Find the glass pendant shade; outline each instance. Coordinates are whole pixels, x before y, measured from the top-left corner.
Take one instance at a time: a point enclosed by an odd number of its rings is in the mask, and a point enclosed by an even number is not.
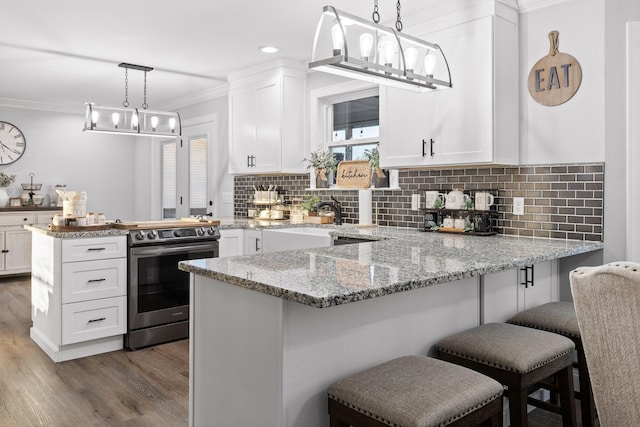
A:
[[[115,133],[129,135],[152,136],[177,137],[181,135],[181,124],[179,114],[175,112],[165,112],[132,108],[99,106],[93,103],[86,103],[85,122],[84,131],[107,133]]]
[[[419,39],[395,30],[338,10],[331,6],[325,6],[317,26],[309,68],[351,78],[419,92],[426,92],[452,87],[450,71],[446,59],[439,45]],[[430,68],[419,72],[423,64]]]

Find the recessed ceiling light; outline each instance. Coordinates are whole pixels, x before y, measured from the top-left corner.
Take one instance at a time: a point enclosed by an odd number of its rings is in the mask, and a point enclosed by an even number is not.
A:
[[[280,50],[276,47],[272,46],[262,46],[264,47],[260,47],[260,50],[264,53],[269,53],[267,54],[279,52],[278,51]]]

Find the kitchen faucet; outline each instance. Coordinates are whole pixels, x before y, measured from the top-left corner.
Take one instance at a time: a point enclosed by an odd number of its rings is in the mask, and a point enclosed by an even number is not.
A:
[[[342,207],[340,202],[331,195],[332,202],[323,202],[317,203],[314,207],[314,209],[318,209],[326,206],[330,208],[335,213],[334,220],[334,224],[338,225],[342,225]]]

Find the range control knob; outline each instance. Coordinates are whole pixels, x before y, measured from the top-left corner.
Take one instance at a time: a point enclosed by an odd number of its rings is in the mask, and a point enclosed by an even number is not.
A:
[[[143,232],[142,231],[138,231],[135,235],[135,239],[138,240],[143,240],[144,238],[145,237]]]
[[[150,230],[152,231],[148,232],[147,237],[152,240],[157,238],[158,236],[157,231],[155,230]]]
[[[176,237],[181,237],[182,235],[182,233],[180,229],[176,229],[175,231],[174,229],[173,235]]]
[[[213,227],[209,227],[207,230],[207,233],[210,235],[214,235],[215,233],[215,229]]]
[[[196,230],[196,231],[199,237],[200,236],[204,236],[205,234],[205,229],[202,227]]]

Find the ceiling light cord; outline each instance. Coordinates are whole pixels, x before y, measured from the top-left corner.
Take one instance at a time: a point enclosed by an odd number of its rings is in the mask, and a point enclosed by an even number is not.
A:
[[[128,99],[128,68],[125,68],[125,99],[123,102],[123,106],[126,108],[130,105]]]
[[[144,86],[143,99],[143,103],[142,105],[143,109],[147,109],[148,106],[147,101],[147,71],[144,71]]]

